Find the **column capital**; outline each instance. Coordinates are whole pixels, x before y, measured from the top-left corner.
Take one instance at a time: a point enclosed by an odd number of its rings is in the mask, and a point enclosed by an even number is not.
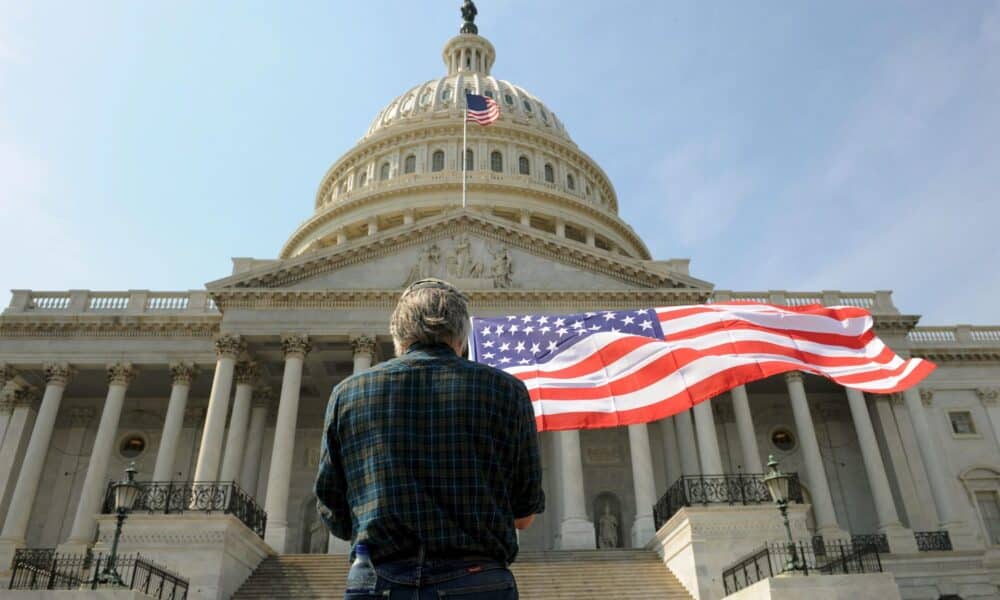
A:
[[[2,396],[0,396],[0,404],[3,404],[6,411],[13,411],[15,408],[25,406],[30,407],[38,400],[38,395],[33,387],[18,385],[8,385],[3,391]]]
[[[367,354],[373,357],[375,352],[376,344],[376,337],[367,335],[357,335],[352,337],[350,341],[354,355],[361,354]]]
[[[128,386],[133,380],[137,373],[137,369],[129,362],[115,362],[107,365],[107,378],[109,385],[121,385]]]
[[[0,389],[8,381],[16,378],[18,374],[17,370],[15,369],[7,363],[0,363]]]
[[[198,367],[194,363],[174,362],[169,365],[172,385],[190,385],[196,377],[199,371]]]
[[[992,387],[982,387],[975,390],[977,396],[983,405],[989,407],[998,405],[998,399],[1000,399],[1000,388]]]
[[[303,334],[291,334],[282,336],[281,342],[284,355],[286,359],[292,356],[297,356],[303,359],[311,350],[312,346],[307,335]]]
[[[233,334],[223,334],[214,339],[214,344],[217,354],[220,358],[225,357],[236,359],[246,348],[246,343],[241,336]]]
[[[919,394],[922,404],[926,407],[931,407],[933,399],[934,391],[930,389],[923,388],[919,389]]]
[[[261,384],[254,388],[252,399],[252,406],[255,408],[264,408],[273,409],[275,404],[275,394],[272,388],[267,385]]]
[[[804,380],[802,371],[791,371],[784,373],[784,377],[787,383],[800,382],[800,384]]]
[[[47,385],[56,385],[65,387],[75,371],[68,363],[63,362],[59,363],[47,363],[43,365],[44,378]]]
[[[239,361],[235,367],[235,377],[237,384],[248,385],[254,385],[258,379],[259,371],[257,363],[253,361]]]

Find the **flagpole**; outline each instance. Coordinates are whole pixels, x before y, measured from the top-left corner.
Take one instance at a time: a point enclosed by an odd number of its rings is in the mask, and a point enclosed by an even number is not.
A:
[[[467,165],[467,134],[468,112],[468,104],[463,115],[464,120],[463,125],[463,146],[460,153],[460,159],[462,163],[462,206],[464,210],[467,206],[467,201],[466,197],[467,187],[466,169]]]

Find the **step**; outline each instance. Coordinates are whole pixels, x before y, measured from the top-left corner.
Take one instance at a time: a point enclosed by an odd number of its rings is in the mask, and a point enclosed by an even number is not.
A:
[[[691,600],[691,597],[655,553],[643,550],[582,550],[571,551],[522,552],[511,568],[517,580],[521,598],[528,600],[593,600],[612,598],[674,600]],[[291,599],[316,600],[339,599],[343,597],[343,588],[349,566],[346,555],[305,555],[288,554],[267,558],[235,594],[232,600],[280,600]]]

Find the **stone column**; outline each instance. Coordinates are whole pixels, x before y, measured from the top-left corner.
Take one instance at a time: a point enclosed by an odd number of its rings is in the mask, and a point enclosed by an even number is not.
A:
[[[37,396],[33,388],[15,383],[8,383],[2,392],[0,400],[0,410],[10,415],[2,444],[0,444],[0,518],[6,513],[7,503],[12,495],[17,475],[17,471],[28,443],[35,415],[35,403]]]
[[[701,471],[696,443],[691,411],[687,410],[676,415],[673,418],[675,424],[683,475],[688,476],[696,476],[701,474]]]
[[[1000,446],[1000,402],[997,401],[1000,399],[1000,389],[996,388],[977,388],[976,393],[986,412],[992,428],[996,443]]]
[[[748,397],[745,386],[741,385],[731,390],[732,401],[743,460],[743,472],[755,474],[764,472],[756,437],[755,430],[750,410]]]
[[[559,468],[560,479],[558,489],[561,496],[562,513],[557,544],[559,550],[580,549],[595,549],[596,541],[594,525],[587,517],[583,477],[583,468],[580,441],[580,432],[576,430],[554,432]]]
[[[871,420],[864,394],[856,389],[845,388],[849,406],[857,435],[876,510],[879,531],[887,536],[891,551],[895,553],[912,553],[918,551],[912,531],[904,528],[899,518],[891,491],[889,482]]]
[[[676,431],[673,417],[669,417],[660,421],[664,449],[665,467],[667,480],[666,484],[668,488],[681,477],[683,473],[681,463],[680,454]]]
[[[262,451],[264,430],[273,402],[273,393],[269,387],[260,387],[255,390],[252,406],[249,430],[239,484],[255,498],[257,494]],[[258,498],[258,504],[263,503]]]
[[[0,444],[2,444],[12,412],[12,406],[3,402],[0,397]],[[17,371],[12,367],[5,363],[0,363],[0,395],[2,395],[8,382],[14,380],[17,376]]]
[[[195,481],[204,482],[217,481],[219,466],[228,409],[229,399],[236,360],[245,350],[245,343],[239,336],[224,334],[215,341],[215,346],[218,357],[209,400],[194,477]]]
[[[6,555],[7,546],[22,547],[25,543],[25,536],[55,425],[64,391],[71,375],[71,368],[65,363],[59,364],[45,364],[44,371],[46,386],[20,471],[0,537],[0,555]],[[5,568],[7,564],[0,564],[0,568]]]
[[[697,431],[697,440],[703,475],[707,476],[724,474],[712,407],[711,400],[706,400],[695,405],[693,409]]]
[[[934,435],[927,418],[924,403],[930,404],[934,393],[930,390],[919,390],[915,388],[909,388],[903,392],[903,398],[915,432],[918,447],[928,478],[929,485],[937,510],[939,527],[950,532],[953,544],[957,548],[968,545],[964,539],[966,532],[953,501],[952,491],[949,486],[950,478],[945,469],[938,438]]]
[[[791,400],[792,409],[806,468],[805,479],[809,487],[816,520],[816,534],[821,535],[828,539],[837,539],[846,537],[844,532],[838,527],[834,506],[805,391],[802,372],[793,371],[785,374],[787,386]]]
[[[655,524],[653,516],[653,507],[657,501],[653,474],[651,449],[646,424],[628,425],[633,478],[633,484],[636,503],[636,515],[632,530],[632,548],[643,548],[652,538],[655,533]]]
[[[94,538],[96,522],[95,518],[100,511],[107,484],[107,469],[112,453],[127,388],[137,373],[130,363],[120,362],[107,366],[109,387],[89,462],[69,540],[58,548],[60,553],[82,554]]]
[[[76,483],[85,473],[78,468],[87,460],[83,455],[85,448],[84,442],[89,425],[97,412],[92,408],[78,406],[62,410],[57,421],[56,429],[64,428],[68,430],[55,472],[66,475],[57,479],[54,486],[45,489],[45,494],[50,494],[53,499],[49,514],[56,514],[62,516],[68,513],[76,497],[73,492]],[[72,523],[66,523],[63,518],[45,520],[41,535],[41,540],[62,540]]]
[[[266,494],[265,509],[268,517],[265,535],[265,541],[278,553],[286,552],[287,522],[287,510],[290,480],[294,449],[298,408],[304,359],[311,347],[308,337],[304,335],[291,335],[282,338],[285,363]]]
[[[182,430],[190,386],[197,373],[197,369],[195,365],[187,363],[172,363],[170,368],[172,387],[159,448],[157,454],[152,480],[159,482],[172,480],[178,444]]]
[[[247,436],[247,430],[249,422],[253,389],[258,377],[257,365],[253,362],[248,361],[237,363],[235,370],[235,378],[237,383],[232,413],[230,417],[229,433],[226,441],[225,452],[219,480],[224,482],[237,481],[242,463]]]

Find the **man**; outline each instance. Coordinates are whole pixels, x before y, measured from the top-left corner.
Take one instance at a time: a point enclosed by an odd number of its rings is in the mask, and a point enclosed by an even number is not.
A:
[[[436,599],[440,597],[506,600],[519,598],[513,577],[507,568],[518,552],[516,529],[525,529],[544,508],[537,435],[532,406],[524,384],[500,370],[463,359],[470,323],[466,297],[450,284],[434,278],[414,282],[402,294],[389,324],[398,357],[348,378],[334,388],[327,409],[320,465],[315,488],[321,517],[334,536],[366,544],[379,576],[372,594],[348,593],[345,598]]]

